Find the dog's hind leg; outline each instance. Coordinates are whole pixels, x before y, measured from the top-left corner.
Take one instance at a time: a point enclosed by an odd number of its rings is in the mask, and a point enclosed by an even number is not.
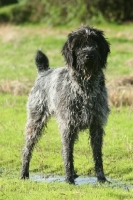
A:
[[[29,166],[32,154],[33,149],[38,140],[41,135],[41,133],[45,123],[46,123],[46,118],[45,120],[41,118],[42,119],[40,119],[36,121],[33,119],[29,119],[27,124],[26,127],[25,134],[26,132],[26,142],[25,146],[23,150],[22,159],[22,164],[21,179],[24,179],[29,178]]]
[[[93,152],[93,157],[95,166],[95,170],[97,178],[99,182],[105,182],[106,180],[104,173],[103,167],[102,154],[102,149],[103,137],[104,131],[102,127],[100,126],[102,125],[96,125],[98,124],[94,123],[90,126],[90,133],[91,145]]]
[[[64,163],[65,172],[66,176],[66,182],[71,183],[69,184],[74,184],[74,177],[75,179],[77,175],[76,174],[74,171],[74,167],[73,152],[74,146],[75,136],[76,134],[72,132],[68,129],[67,131],[67,129],[62,132],[62,151]]]

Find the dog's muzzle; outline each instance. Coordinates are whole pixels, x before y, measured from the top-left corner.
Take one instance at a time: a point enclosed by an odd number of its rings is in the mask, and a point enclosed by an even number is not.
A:
[[[84,65],[87,66],[85,65],[91,66],[92,66],[92,67],[96,65],[96,59],[97,59],[93,52],[88,52],[90,53],[85,54],[84,59]]]

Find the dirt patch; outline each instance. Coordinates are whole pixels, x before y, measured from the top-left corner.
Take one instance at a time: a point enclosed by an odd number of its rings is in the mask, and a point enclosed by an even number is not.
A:
[[[14,95],[28,95],[29,92],[31,87],[32,87],[32,83],[28,81],[21,82],[18,80],[4,80],[0,81],[0,92],[3,93],[8,93]]]
[[[128,31],[126,28],[125,30],[119,31],[116,35],[116,37],[121,38],[121,37],[125,38],[129,39],[127,40],[133,39],[132,29],[128,29]]]
[[[37,34],[36,35],[44,36],[53,35],[53,36],[58,35],[60,37],[67,35],[70,32],[69,29],[63,30],[56,29],[54,28],[55,29],[48,27],[50,28],[42,27],[22,27],[10,25],[6,24],[8,25],[4,25],[4,24],[0,26],[0,37],[2,41],[2,42],[6,43],[7,42],[19,40],[25,36],[33,35]]]
[[[130,67],[133,67],[133,58],[128,60],[127,60],[125,64]]]
[[[0,28],[0,37],[2,40],[2,42],[6,43],[7,42],[16,40],[18,38],[19,38],[20,33],[19,35],[20,30],[16,27],[9,25],[1,25]]]
[[[110,81],[107,85],[109,97],[109,102],[111,106],[117,106],[115,107],[124,106],[122,105],[127,106],[133,106],[133,75],[129,75],[131,76],[126,76],[115,79]]]

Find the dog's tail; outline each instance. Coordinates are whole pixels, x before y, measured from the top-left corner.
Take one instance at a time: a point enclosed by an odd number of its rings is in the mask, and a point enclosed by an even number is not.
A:
[[[38,50],[36,54],[35,61],[37,67],[38,73],[45,71],[49,69],[49,61],[47,57],[42,51]]]

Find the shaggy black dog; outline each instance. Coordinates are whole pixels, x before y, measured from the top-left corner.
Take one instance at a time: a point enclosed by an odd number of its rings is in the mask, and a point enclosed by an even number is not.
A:
[[[49,67],[49,62],[47,57],[40,51],[38,51],[35,59],[38,71],[38,77],[30,94],[27,106],[28,110],[28,121],[26,127],[26,143],[23,152],[22,167],[21,178],[29,178],[29,165],[33,149],[36,143],[41,135],[43,127],[46,126],[46,123],[49,117],[54,114],[58,121],[61,133],[62,143],[62,149],[66,179],[67,183],[74,183],[74,180],[77,176],[74,170],[74,164],[73,155],[74,143],[78,136],[79,131],[85,129],[89,129],[95,167],[95,170],[98,181],[106,181],[103,168],[102,153],[102,145],[104,132],[103,128],[106,123],[109,112],[107,93],[105,85],[105,80],[103,70],[106,66],[108,53],[110,52],[109,44],[106,40],[102,31],[86,26],[88,27],[82,27],[68,35],[68,38],[61,50],[66,62],[66,66],[61,68],[51,69]]]

